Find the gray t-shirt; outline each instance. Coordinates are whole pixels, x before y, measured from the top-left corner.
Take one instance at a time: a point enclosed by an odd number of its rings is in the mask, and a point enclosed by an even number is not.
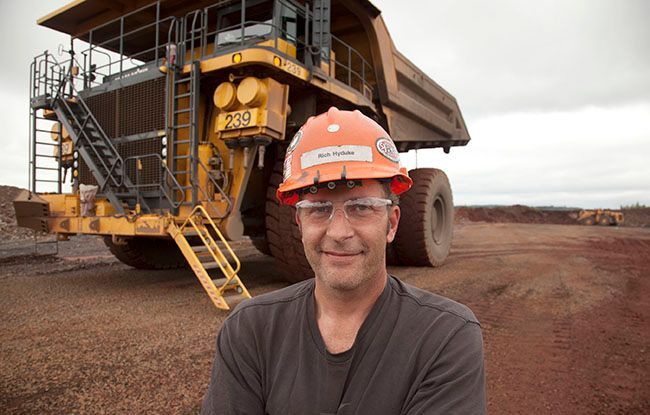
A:
[[[465,306],[445,298],[405,284],[391,276],[387,284],[359,331],[351,350],[333,355],[327,351],[315,319],[313,279],[253,299],[241,304],[225,321],[217,339],[217,348],[210,385],[203,402],[202,414],[253,414],[257,415],[322,414],[481,414],[486,412],[482,338],[479,324],[472,312]]]

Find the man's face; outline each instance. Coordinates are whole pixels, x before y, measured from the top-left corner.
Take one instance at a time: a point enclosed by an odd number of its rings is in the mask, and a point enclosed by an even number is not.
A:
[[[394,238],[400,214],[399,206],[383,207],[373,216],[372,220],[359,222],[347,219],[342,209],[343,201],[369,197],[386,198],[384,190],[377,180],[363,180],[362,185],[349,189],[339,185],[335,190],[321,189],[318,193],[305,195],[303,199],[313,201],[330,201],[336,206],[331,220],[318,224],[301,217],[300,209],[295,216],[301,231],[305,253],[318,281],[335,290],[346,291],[354,290],[372,279],[385,277],[385,254],[386,244],[391,242]]]

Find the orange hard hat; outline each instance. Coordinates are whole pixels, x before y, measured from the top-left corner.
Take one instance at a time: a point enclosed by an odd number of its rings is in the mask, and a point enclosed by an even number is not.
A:
[[[406,168],[400,166],[399,153],[388,133],[378,124],[357,110],[353,111],[342,111],[332,106],[328,112],[309,118],[292,139],[287,150],[284,162],[284,179],[277,190],[276,195],[281,202],[288,205],[294,205],[299,199],[299,191],[303,189],[311,189],[315,191],[325,183],[341,181],[347,182],[365,179],[383,179],[390,182],[391,191],[397,195],[406,191],[411,187],[413,182],[408,176]]]

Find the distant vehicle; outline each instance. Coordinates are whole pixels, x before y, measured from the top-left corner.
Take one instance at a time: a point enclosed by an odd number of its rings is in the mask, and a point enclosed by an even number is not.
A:
[[[30,191],[15,202],[18,225],[57,234],[61,239],[78,234],[100,235],[118,260],[137,268],[164,269],[190,265],[217,308],[229,309],[223,295],[234,292],[244,297],[250,296],[237,274],[241,264],[227,242],[248,235],[259,250],[280,260],[290,282],[310,277],[311,270],[305,258],[292,208],[279,205],[274,192],[282,180],[284,155],[299,127],[311,116],[327,111],[330,106],[363,112],[388,130],[400,152],[423,148],[442,148],[447,154],[453,146],[465,146],[471,140],[456,99],[396,50],[379,10],[367,0],[219,0],[195,1],[183,0],[135,1],[76,0],[40,19],[37,24],[71,35],[70,49],[36,56],[31,67],[31,148]],[[411,170],[414,187],[401,198],[402,224],[388,253],[393,263],[416,266],[442,265],[451,245],[453,214],[452,192],[446,174],[438,169]],[[72,192],[63,192],[67,170]],[[210,276],[209,269],[221,270],[222,278]]]
[[[595,210],[580,210],[577,220],[579,224],[586,225],[621,226],[624,222],[624,216],[621,211],[597,209]]]

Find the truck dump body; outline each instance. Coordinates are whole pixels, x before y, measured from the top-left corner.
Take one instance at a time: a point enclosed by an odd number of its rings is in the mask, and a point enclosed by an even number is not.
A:
[[[471,140],[456,99],[410,61],[396,49],[379,10],[369,1],[332,1],[332,35],[338,36],[356,49],[374,68],[376,78],[371,80],[372,86],[377,95],[372,111],[376,113],[401,151],[417,148],[429,148],[442,147],[447,151],[450,147],[466,145]],[[97,32],[90,38],[88,31],[97,25],[137,10],[144,3],[137,1],[125,1],[118,7],[99,0],[78,0],[38,20],[39,24],[94,43],[105,44],[105,48],[116,52],[120,51],[120,45],[105,43],[117,35],[115,29]],[[170,16],[183,16],[193,10],[216,3],[212,1],[177,1],[160,1],[159,18],[164,19]],[[153,33],[153,27],[150,33],[139,33],[121,45],[122,53],[128,56],[138,54],[137,58],[145,61],[154,58],[154,53],[142,54]],[[129,25],[138,25],[137,19]]]

